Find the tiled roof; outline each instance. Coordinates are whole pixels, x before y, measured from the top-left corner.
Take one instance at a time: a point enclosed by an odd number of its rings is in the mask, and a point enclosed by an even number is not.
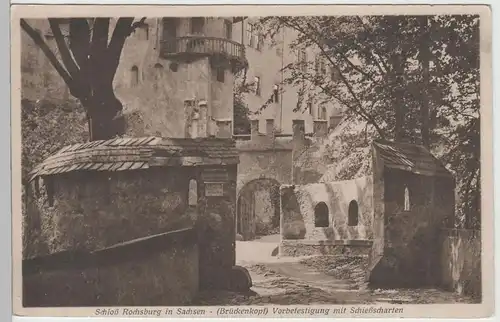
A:
[[[424,146],[406,143],[398,143],[378,140],[373,142],[373,146],[377,150],[378,154],[383,161],[385,166],[391,168],[395,168],[419,174],[429,175],[452,176],[452,175],[439,160],[434,157]]]
[[[38,176],[55,174],[67,172],[84,170],[93,171],[116,171],[144,169],[154,166],[187,166],[217,164],[238,164],[238,154],[235,148],[235,144],[233,140],[210,138],[186,139],[169,139],[157,137],[144,137],[142,138],[123,138],[95,141],[67,146],[45,160],[30,173],[30,181]]]

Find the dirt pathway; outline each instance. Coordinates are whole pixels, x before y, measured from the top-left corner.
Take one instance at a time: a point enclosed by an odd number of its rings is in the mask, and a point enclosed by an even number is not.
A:
[[[433,289],[358,290],[352,281],[336,278],[326,273],[321,268],[304,265],[301,261],[312,257],[292,258],[280,258],[274,255],[279,241],[279,236],[272,235],[253,241],[237,242],[236,246],[237,256],[237,264],[247,268],[252,278],[253,286],[250,293],[245,294],[220,291],[209,291],[201,292],[196,305],[283,305],[298,304],[302,305],[313,304],[369,304],[382,303],[405,304],[430,303],[473,303],[472,299],[449,292]]]

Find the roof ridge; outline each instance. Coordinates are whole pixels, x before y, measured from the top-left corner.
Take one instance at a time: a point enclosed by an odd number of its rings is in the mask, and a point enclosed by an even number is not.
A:
[[[234,140],[206,138],[191,139],[187,138],[164,138],[151,136],[145,137],[116,138],[104,141],[104,140],[80,143],[64,147],[57,152],[45,158],[43,162],[36,165],[30,173],[30,181],[38,176],[82,170],[96,171],[103,170],[113,171],[126,170],[125,164],[143,162],[148,166],[170,166],[173,159],[180,159],[175,164],[187,166],[193,166],[186,161],[182,161],[184,157],[189,158],[198,157],[202,160],[196,165],[211,164],[215,162],[222,164],[231,164],[238,163],[238,153]]]

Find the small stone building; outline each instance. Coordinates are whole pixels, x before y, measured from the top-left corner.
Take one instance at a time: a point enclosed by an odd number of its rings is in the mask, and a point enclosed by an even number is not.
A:
[[[373,141],[371,150],[372,168],[366,176],[350,180],[302,185],[284,185],[280,187],[281,209],[281,235],[280,254],[284,256],[293,256],[319,254],[364,256],[366,260],[366,278],[374,283],[389,284],[436,284],[439,273],[439,230],[447,225],[454,215],[454,178],[446,168],[425,148],[419,145],[381,141]]]
[[[183,139],[168,139],[156,137],[122,138],[84,143],[65,147],[47,159],[34,170],[30,179],[30,194],[36,196],[28,201],[28,218],[24,231],[28,244],[24,253],[25,265],[24,285],[26,294],[34,294],[33,289],[44,289],[40,298],[31,298],[31,304],[63,305],[65,299],[82,300],[77,303],[65,303],[70,306],[101,305],[183,305],[195,296],[199,288],[228,288],[235,265],[235,226],[236,182],[238,155],[232,140],[215,138]],[[107,263],[106,267],[113,267],[108,276],[100,265],[102,259],[109,256],[97,255],[118,248],[127,248],[122,253],[134,254],[127,263]],[[76,287],[85,274],[90,281],[81,281],[85,286],[96,282],[95,287],[87,290],[91,294],[84,298],[64,295]],[[100,258],[94,267],[68,267],[66,263],[91,256]],[[158,261],[141,266],[142,255],[156,249],[160,252],[149,256]],[[173,237],[161,238],[163,244],[154,246],[154,240],[144,244],[144,240],[170,232]],[[49,281],[60,280],[65,289],[53,288],[59,294],[52,294]],[[130,296],[143,291],[152,295],[116,298],[118,292]],[[99,284],[110,279],[112,274],[117,285]],[[178,233],[190,229],[194,234]],[[136,261],[138,266],[128,267]],[[40,265],[36,270],[29,266]]]

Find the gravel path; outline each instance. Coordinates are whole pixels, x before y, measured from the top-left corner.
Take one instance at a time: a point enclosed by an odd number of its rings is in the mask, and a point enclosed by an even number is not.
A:
[[[245,294],[223,291],[202,291],[193,305],[280,305],[335,304],[374,304],[378,303],[409,304],[467,303],[475,303],[473,299],[437,289],[402,289],[382,290],[358,289],[359,284],[352,276],[344,272],[352,271],[348,263],[343,263],[341,269],[332,269],[331,263],[325,257],[281,258],[272,255],[277,245],[276,236],[269,236],[260,240],[245,242],[237,242],[237,264],[247,268],[252,278],[253,286],[250,292]]]

